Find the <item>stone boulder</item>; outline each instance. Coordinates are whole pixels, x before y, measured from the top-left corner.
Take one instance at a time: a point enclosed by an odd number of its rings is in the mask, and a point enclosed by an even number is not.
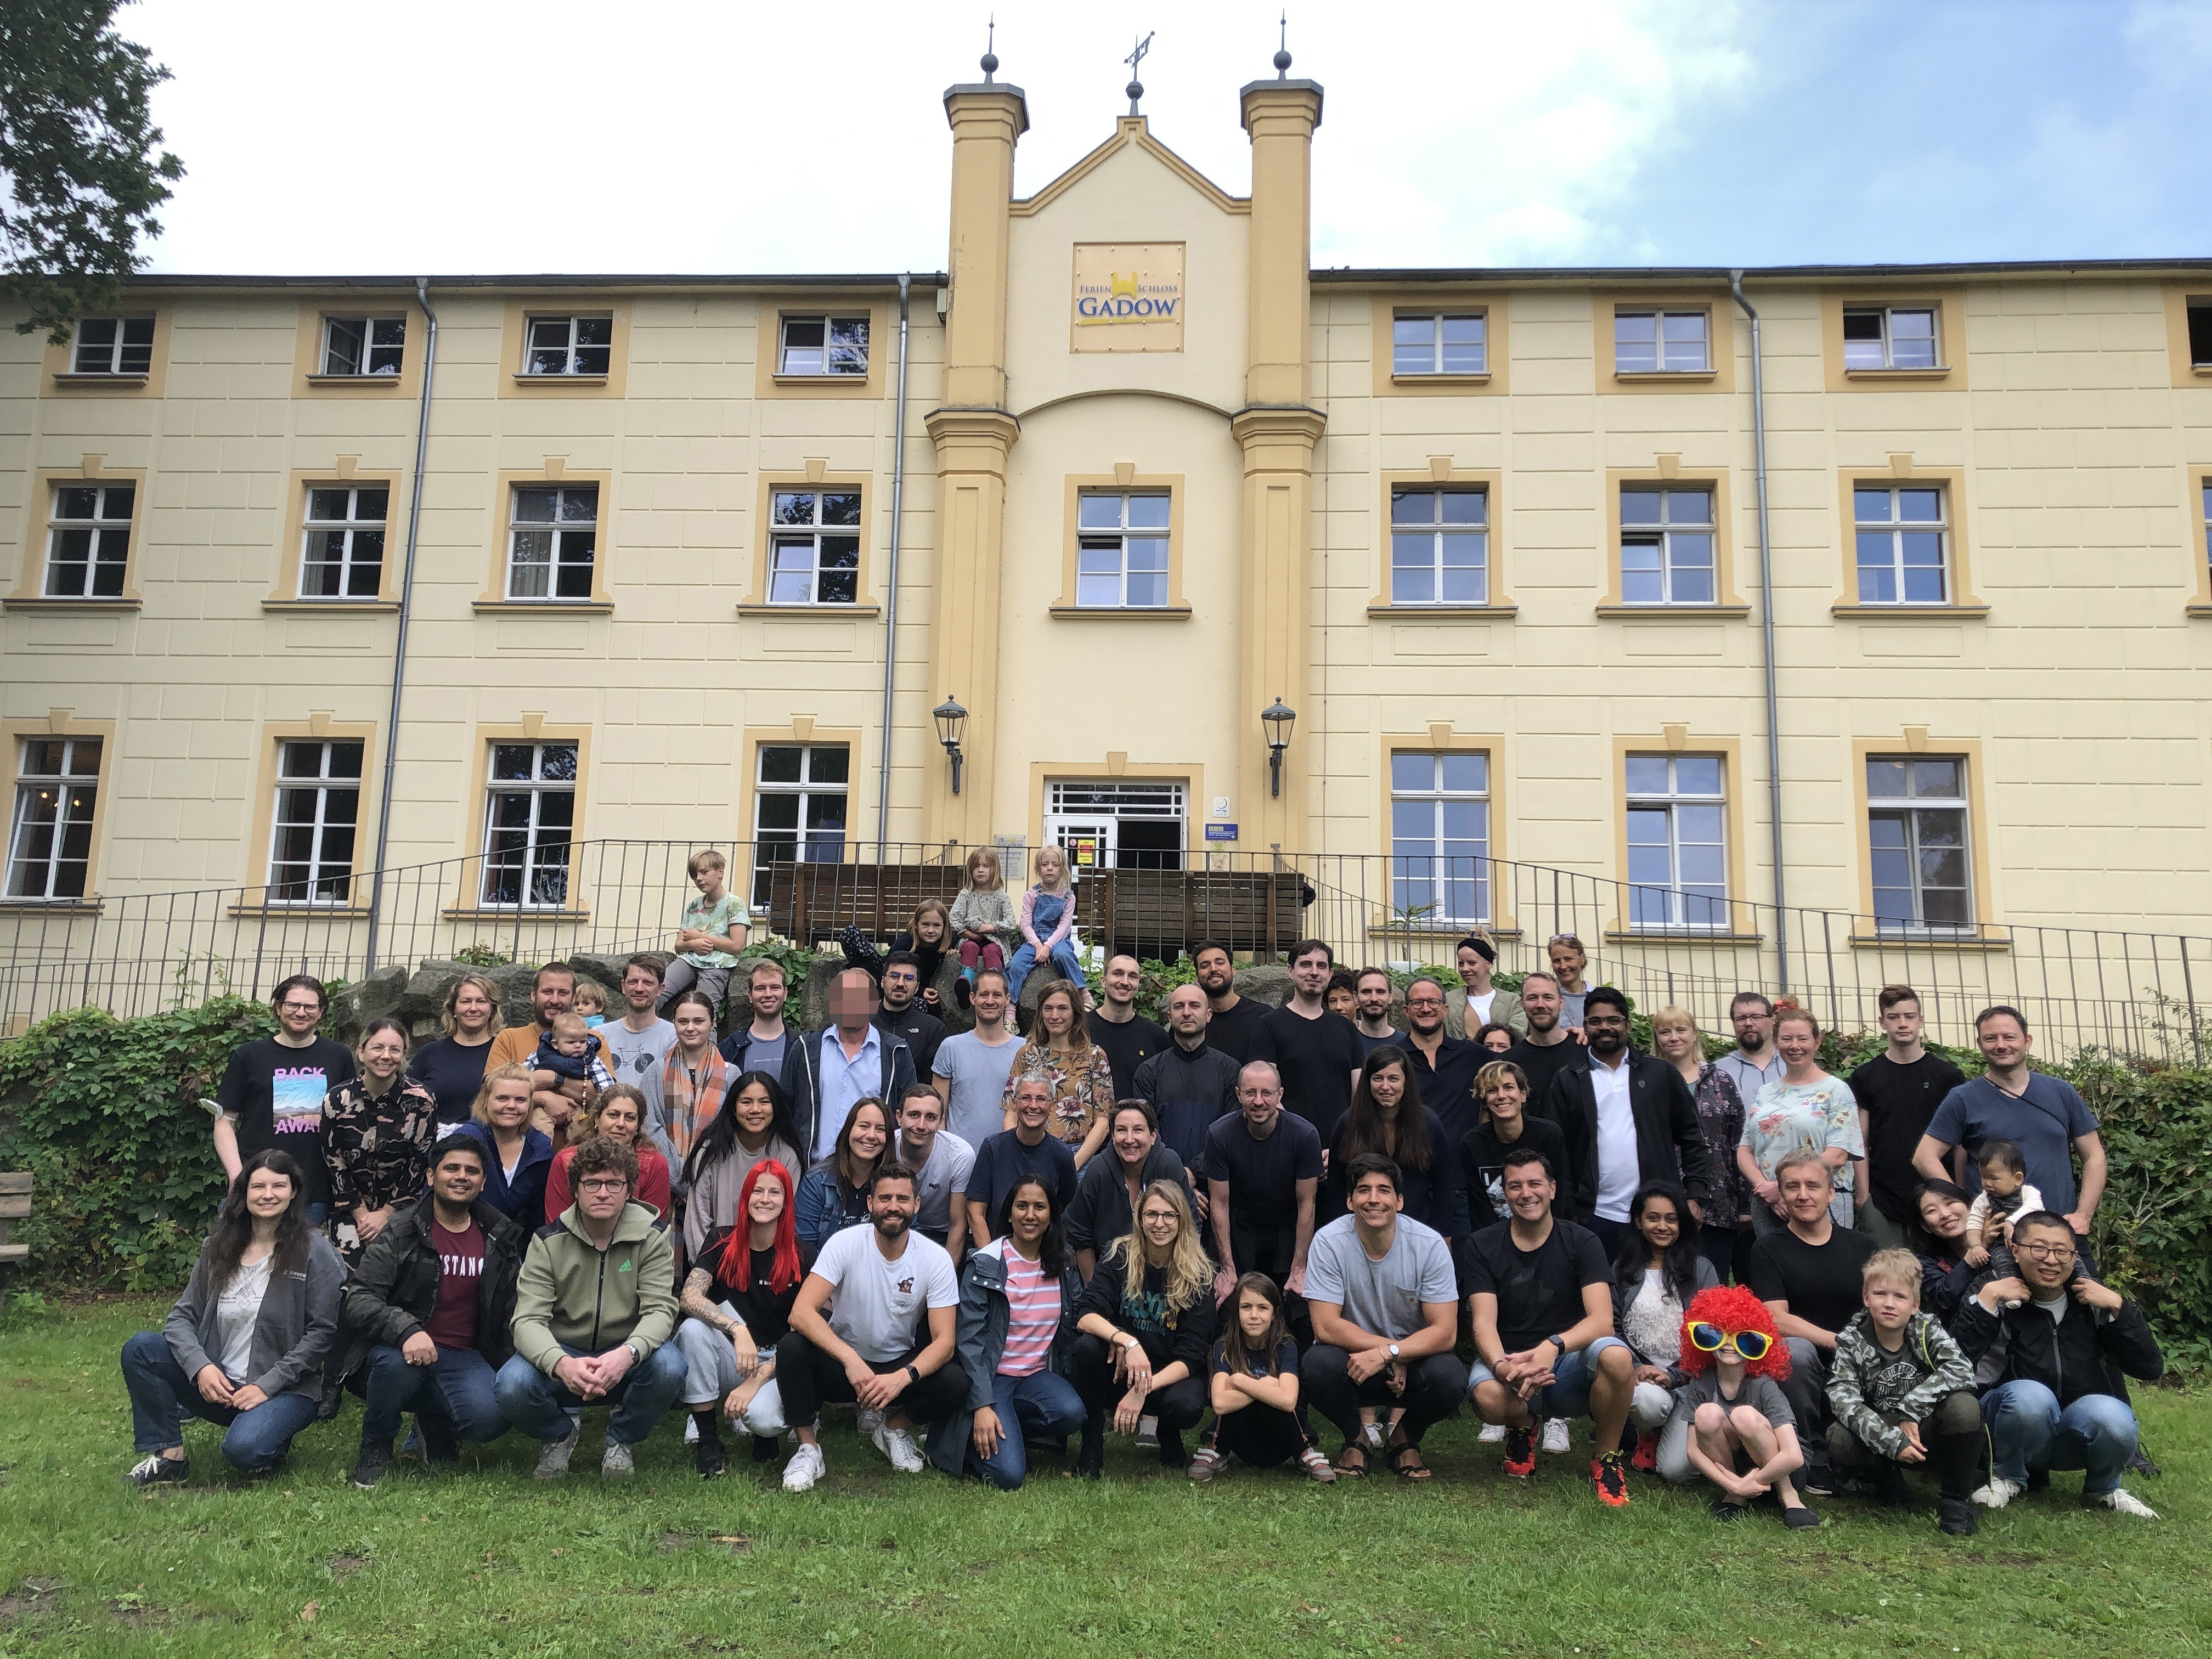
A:
[[[332,1000],[329,1016],[337,1040],[349,1048],[356,1046],[368,1024],[378,1018],[398,1014],[410,976],[403,964],[390,963],[344,987]]]
[[[1237,969],[1234,987],[1240,998],[1249,998],[1271,1007],[1281,1007],[1289,1000],[1292,987],[1287,966],[1258,965]]]

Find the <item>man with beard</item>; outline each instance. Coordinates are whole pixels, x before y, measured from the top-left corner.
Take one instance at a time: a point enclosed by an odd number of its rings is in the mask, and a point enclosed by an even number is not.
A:
[[[1207,1045],[1226,1054],[1240,1066],[1252,1058],[1252,1046],[1259,1024],[1269,1011],[1265,1006],[1237,994],[1233,958],[1227,945],[1217,941],[1202,941],[1192,956],[1195,981],[1206,995],[1211,1012]]]
[[[1354,980],[1355,1027],[1365,1053],[1371,1054],[1376,1048],[1388,1045],[1403,1045],[1406,1035],[1389,1022],[1395,990],[1393,982],[1385,969],[1371,967],[1361,969]]]
[[[1135,1097],[1151,1102],[1157,1115],[1160,1143],[1172,1150],[1182,1160],[1194,1194],[1202,1196],[1206,1187],[1201,1178],[1206,1134],[1216,1120],[1237,1109],[1237,1061],[1211,1046],[1210,1015],[1206,993],[1196,985],[1183,985],[1170,993],[1164,1006],[1170,1046],[1140,1063],[1131,1082]]]
[[[1519,1066],[1528,1079],[1530,1107],[1540,1116],[1546,1113],[1551,1084],[1560,1073],[1583,1061],[1583,1050],[1561,1023],[1563,1003],[1557,982],[1547,972],[1530,972],[1522,981],[1519,998],[1528,1022],[1528,1032],[1502,1056]]]
[[[1753,1103],[1762,1085],[1782,1079],[1787,1066],[1773,1043],[1774,1016],[1772,1002],[1759,992],[1740,990],[1730,1001],[1730,1019],[1738,1047],[1715,1062],[1721,1072],[1730,1079],[1747,1109]]]
[[[1299,941],[1291,951],[1292,996],[1283,1007],[1270,1011],[1261,1021],[1251,1043],[1251,1060],[1273,1064],[1283,1082],[1285,1108],[1312,1125],[1325,1146],[1331,1140],[1350,1103],[1352,1091],[1364,1058],[1364,1050],[1350,1021],[1327,1010],[1325,997],[1334,963],[1331,948],[1317,939]]]

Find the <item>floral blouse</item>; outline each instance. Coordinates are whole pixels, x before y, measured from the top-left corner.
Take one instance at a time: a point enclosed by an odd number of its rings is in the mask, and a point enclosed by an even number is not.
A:
[[[435,1097],[422,1084],[402,1074],[382,1097],[372,1095],[366,1076],[339,1085],[326,1093],[321,1112],[330,1191],[330,1219],[333,1239],[349,1268],[356,1265],[366,1244],[353,1224],[356,1211],[382,1209],[419,1195],[425,1185],[428,1152],[439,1130]]]
[[[1110,1115],[1115,1100],[1109,1060],[1103,1048],[1092,1045],[1086,1058],[1079,1060],[1066,1052],[1049,1049],[1034,1040],[1024,1044],[1009,1071],[1001,1101],[1011,1110],[1016,1084],[1027,1072],[1042,1072],[1053,1079],[1053,1109],[1047,1129],[1073,1149],[1079,1149],[1097,1121]]]
[[[1708,1218],[1715,1224],[1734,1225],[1750,1212],[1751,1192],[1736,1163],[1734,1152],[1741,1139],[1745,1114],[1743,1103],[1731,1078],[1711,1061],[1702,1062],[1694,1091],[1695,1107],[1711,1167],[1711,1196],[1707,1206]]]
[[[1796,1085],[1779,1079],[1764,1084],[1745,1116],[1738,1144],[1751,1149],[1754,1164],[1765,1179],[1773,1180],[1779,1159],[1800,1147],[1817,1152],[1839,1147],[1850,1156],[1832,1174],[1832,1185],[1837,1191],[1850,1193],[1856,1178],[1849,1160],[1865,1157],[1855,1098],[1844,1080],[1825,1073],[1817,1082]]]

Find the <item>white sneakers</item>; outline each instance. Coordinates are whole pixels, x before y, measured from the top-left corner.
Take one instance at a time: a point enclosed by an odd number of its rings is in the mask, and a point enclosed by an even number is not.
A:
[[[787,1492],[802,1492],[809,1490],[820,1480],[826,1470],[826,1462],[818,1444],[801,1443],[788,1461],[782,1475],[782,1486]]]
[[[885,1414],[878,1410],[860,1407],[855,1411],[855,1427],[857,1434],[866,1438],[873,1438],[882,1426]]]
[[[2023,1483],[1992,1474],[1989,1483],[1970,1494],[1970,1502],[1993,1510],[2004,1508],[2026,1488]]]
[[[574,1426],[563,1440],[544,1443],[534,1474],[536,1479],[544,1480],[562,1479],[568,1474],[572,1455],[578,1443],[579,1431]]]
[[[1504,1442],[1507,1432],[1504,1424],[1486,1424],[1481,1430],[1478,1438],[1480,1443],[1496,1443]]]
[[[627,1480],[634,1476],[634,1460],[631,1447],[610,1437],[605,1442],[600,1474],[604,1480]]]
[[[2082,1507],[2100,1509],[2142,1519],[2154,1520],[2158,1518],[2156,1512],[2133,1494],[2122,1488],[2116,1488],[2110,1492],[2100,1494],[2083,1494]]]
[[[1568,1453],[1571,1448],[1568,1420],[1559,1418],[1549,1418],[1544,1420],[1540,1446],[1541,1450],[1547,1454],[1561,1455]]]
[[[874,1444],[886,1457],[895,1470],[902,1474],[921,1474],[927,1468],[927,1462],[908,1430],[889,1428],[879,1421],[871,1437]]]

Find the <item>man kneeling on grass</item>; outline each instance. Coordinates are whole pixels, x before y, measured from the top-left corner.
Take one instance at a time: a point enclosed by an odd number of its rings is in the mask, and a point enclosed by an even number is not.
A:
[[[1941,1479],[1940,1526],[1944,1533],[1966,1537],[1978,1531],[1970,1498],[1984,1442],[1972,1370],[1956,1342],[1931,1316],[1921,1311],[1919,1261],[1909,1251],[1893,1249],[1875,1253],[1863,1269],[1864,1309],[1838,1334],[1826,1389],[1832,1417],[1826,1436],[1832,1467],[1845,1474],[1871,1474],[1880,1502],[1893,1508],[1910,1505],[1905,1469],[1933,1462]]]
[[[1552,1216],[1557,1186],[1549,1158],[1524,1148],[1509,1153],[1503,1163],[1502,1188],[1511,1219],[1476,1233],[1469,1243],[1469,1298],[1478,1360],[1470,1369],[1471,1395],[1482,1420],[1507,1427],[1504,1473],[1524,1480],[1534,1470],[1537,1425],[1545,1419],[1590,1415],[1594,1431],[1591,1476],[1598,1498],[1612,1508],[1627,1505],[1627,1457],[1620,1448],[1634,1388],[1632,1350],[1613,1334],[1611,1270],[1596,1237],[1584,1228]]]
[[[600,1470],[605,1480],[629,1479],[634,1471],[632,1448],[647,1437],[684,1388],[685,1357],[671,1340],[678,1320],[672,1246],[664,1224],[649,1206],[632,1200],[638,1162],[630,1146],[597,1135],[578,1146],[569,1170],[576,1201],[532,1240],[520,1274],[513,1335],[515,1352],[497,1374],[496,1397],[500,1412],[522,1432],[544,1443],[535,1475],[546,1480],[565,1476],[580,1433],[573,1412],[601,1399],[613,1405]]]

